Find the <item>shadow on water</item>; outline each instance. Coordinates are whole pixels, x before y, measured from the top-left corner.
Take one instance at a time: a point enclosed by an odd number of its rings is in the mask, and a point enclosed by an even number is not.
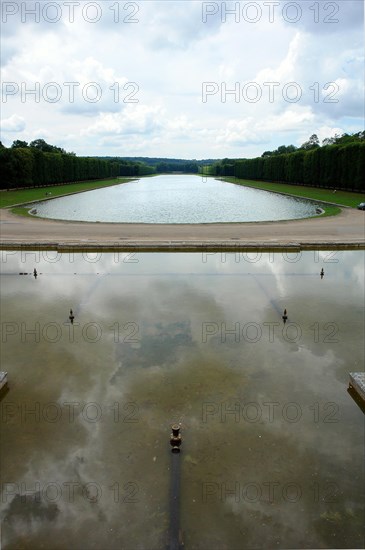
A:
[[[8,383],[0,389],[0,402],[6,397],[10,390]]]
[[[364,401],[354,389],[350,387],[347,390],[348,393],[356,404],[365,415],[365,403]]]

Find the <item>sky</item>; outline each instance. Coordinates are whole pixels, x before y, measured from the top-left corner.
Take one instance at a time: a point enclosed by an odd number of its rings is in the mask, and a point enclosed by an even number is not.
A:
[[[1,5],[2,30],[1,37],[2,84],[1,89],[1,141],[8,148],[14,140],[32,141],[39,138],[80,155],[121,156],[140,156],[197,159],[220,158],[251,158],[284,144],[299,146],[315,133],[322,139],[346,132],[358,132],[364,128],[364,64],[363,41],[364,6],[363,0],[299,0],[295,1],[263,0],[236,2],[214,2],[162,0],[114,1],[3,1]]]

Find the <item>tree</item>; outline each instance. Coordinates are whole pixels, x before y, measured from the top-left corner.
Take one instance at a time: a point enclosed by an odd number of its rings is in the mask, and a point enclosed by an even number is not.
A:
[[[26,141],[16,140],[15,140],[12,145],[11,147],[14,148],[26,148],[28,147],[28,143]]]
[[[30,147],[33,148],[41,150],[42,152],[49,153],[57,153],[66,154],[66,151],[62,148],[55,146],[46,143],[44,139],[38,139],[36,140],[35,140],[30,143]]]
[[[349,134],[345,133],[340,136],[336,133],[335,139],[335,143],[338,144],[347,144],[355,142],[359,142],[364,141],[365,137],[365,132],[363,131],[362,131],[355,134]]]
[[[273,156],[286,154],[291,153],[296,151],[298,149],[293,145],[286,146],[284,145],[280,145],[277,150],[271,151],[266,151],[262,154],[262,158]]]
[[[293,145],[291,145],[287,146],[283,145],[278,147],[277,151],[273,152],[278,155],[290,153],[295,152],[297,148]]]
[[[332,145],[332,144],[336,143],[336,137],[331,137],[333,138],[326,138],[322,140],[322,146]]]
[[[52,152],[53,150],[53,146],[47,143],[46,143],[44,139],[36,139],[38,140],[34,140],[30,143],[30,147],[33,148],[35,148],[40,150],[43,152]]]
[[[317,134],[314,134],[310,136],[309,140],[302,144],[301,149],[310,150],[310,149],[314,149],[320,146],[319,141]]]

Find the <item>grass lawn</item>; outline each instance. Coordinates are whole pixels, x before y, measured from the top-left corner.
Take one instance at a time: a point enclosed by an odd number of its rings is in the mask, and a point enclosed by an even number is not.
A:
[[[295,185],[247,180],[238,179],[234,177],[222,177],[223,180],[228,182],[250,187],[261,189],[274,192],[285,193],[320,201],[328,202],[351,207],[355,207],[361,202],[365,202],[365,198],[364,194],[344,191],[337,191],[334,194],[332,190]],[[330,206],[326,210],[326,215],[332,215],[339,212],[332,211],[330,214]]]
[[[15,204],[19,204],[37,200],[46,199],[46,193],[53,194],[47,198],[52,198],[71,193],[74,193],[91,190],[99,188],[106,187],[128,182],[136,178],[117,178],[115,179],[90,181],[86,182],[74,183],[40,188],[4,191],[0,191],[0,208],[10,207]]]

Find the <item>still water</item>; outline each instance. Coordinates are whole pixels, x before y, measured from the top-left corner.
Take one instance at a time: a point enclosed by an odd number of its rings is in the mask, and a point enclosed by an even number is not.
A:
[[[2,369],[8,371],[9,390],[1,399],[1,519],[3,548],[164,550],[169,521],[170,423],[182,424],[181,483],[181,525],[186,549],[363,548],[364,486],[364,415],[347,391],[349,371],[364,370],[364,252],[355,251],[338,252],[203,254],[72,254],[3,252],[1,281]],[[284,326],[281,313],[286,307],[289,318]],[[72,307],[75,318],[73,326],[67,318]],[[36,266],[38,277],[18,273],[31,273]]]
[[[303,218],[316,215],[316,203],[309,201],[240,186],[210,178],[188,175],[166,175],[134,181],[111,187],[34,204],[31,209],[37,209],[37,215],[42,217],[69,220],[109,222],[152,223],[204,223],[227,222],[265,221]]]

